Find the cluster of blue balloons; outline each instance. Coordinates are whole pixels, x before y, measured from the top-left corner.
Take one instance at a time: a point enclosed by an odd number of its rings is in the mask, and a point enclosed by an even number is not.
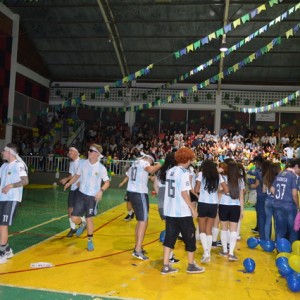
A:
[[[300,292],[300,241],[295,241],[292,246],[289,241],[285,238],[281,238],[277,240],[277,249],[279,253],[276,259],[276,265],[281,276],[285,277],[289,289],[294,292]]]
[[[249,237],[251,238],[248,238],[247,243],[248,247],[252,249],[256,248],[259,244],[261,246],[264,251],[269,252],[273,252],[276,247],[275,242],[270,240],[261,240],[257,238],[253,237]]]

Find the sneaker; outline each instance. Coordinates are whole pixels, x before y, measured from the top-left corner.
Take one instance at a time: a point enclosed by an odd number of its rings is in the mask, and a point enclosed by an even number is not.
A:
[[[13,257],[14,256],[13,251],[10,247],[9,249],[6,249],[4,253],[5,257],[8,259]]]
[[[76,232],[76,236],[79,237],[83,232],[86,228],[86,222],[82,222],[78,228],[77,228]]]
[[[132,213],[131,218],[131,220],[133,220],[135,215],[136,214]]]
[[[141,252],[145,255],[145,254],[149,253],[147,251],[142,248]]]
[[[229,261],[238,261],[238,260],[237,256],[233,255],[229,255],[228,258]]]
[[[7,256],[6,258],[5,253],[1,253],[0,256],[0,264],[3,264],[7,262]]]
[[[132,256],[133,256],[141,260],[146,260],[150,259],[148,257],[144,255],[142,251],[140,252],[138,252],[134,250],[132,254]]]
[[[127,221],[131,221],[132,219],[132,215],[129,215],[129,214],[122,220]]]
[[[224,257],[228,257],[228,252],[221,251],[220,250],[219,255]]]
[[[218,247],[217,242],[212,242],[212,248],[217,248]]]
[[[203,273],[205,270],[205,268],[199,266],[195,263],[191,264],[188,264],[188,267],[186,271],[187,273],[192,274]]]
[[[258,234],[259,233],[258,228],[254,228],[250,230],[252,231],[252,232],[256,234]]]
[[[219,241],[217,241],[217,247],[222,247],[222,243],[219,239]]]
[[[76,232],[78,230],[74,229],[71,228],[67,235],[65,236],[68,237],[68,238],[73,236]]]
[[[201,260],[201,263],[207,263],[211,261],[211,257],[209,256],[203,256]]]
[[[162,269],[161,270],[161,274],[165,275],[166,274],[170,274],[178,272],[178,269],[172,268],[172,267],[168,265],[164,265]]]
[[[175,258],[174,254],[170,259],[169,257],[169,263],[177,263],[181,260]]]
[[[94,249],[94,245],[92,240],[88,240],[87,250],[89,251],[93,251]]]

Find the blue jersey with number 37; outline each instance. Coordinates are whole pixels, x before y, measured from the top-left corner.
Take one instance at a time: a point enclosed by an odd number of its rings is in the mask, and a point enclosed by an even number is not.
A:
[[[293,172],[285,170],[285,171],[280,172],[276,177],[272,185],[275,189],[274,200],[274,206],[277,207],[283,207],[290,208],[296,206],[293,200],[292,192],[294,189],[297,190],[297,177]]]

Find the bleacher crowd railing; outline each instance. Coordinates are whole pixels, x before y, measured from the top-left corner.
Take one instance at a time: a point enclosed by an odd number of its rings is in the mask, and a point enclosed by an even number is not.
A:
[[[48,157],[36,156],[22,156],[22,158],[26,164],[28,168],[29,173],[32,172],[50,172],[69,173],[69,168],[70,160],[68,157],[46,156]],[[100,161],[106,168],[108,172],[109,176],[116,175],[120,175],[125,176],[127,169],[131,166],[132,161],[124,160],[108,160],[104,159]]]

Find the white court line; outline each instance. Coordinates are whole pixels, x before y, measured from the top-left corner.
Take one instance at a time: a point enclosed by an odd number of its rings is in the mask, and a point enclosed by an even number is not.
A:
[[[66,217],[68,215],[66,214],[60,217],[50,219],[50,220],[39,224],[23,230],[9,235],[8,237],[11,237],[16,236],[23,233],[39,227],[43,226],[43,225],[51,223],[51,222],[59,220]]]
[[[70,291],[65,291],[48,289],[40,288],[36,288],[20,286],[8,284],[0,284],[0,286],[7,287],[17,288],[29,290],[34,291],[32,290],[40,291],[51,292],[55,293],[68,294],[75,296],[91,296],[95,300],[99,298],[94,298],[97,297],[102,297],[109,298],[113,297],[113,299],[126,300],[143,300],[143,298],[134,298],[118,297],[114,296],[114,295],[113,291],[107,295],[94,294],[86,293],[88,294],[74,292]],[[98,299],[100,300],[101,298]]]

